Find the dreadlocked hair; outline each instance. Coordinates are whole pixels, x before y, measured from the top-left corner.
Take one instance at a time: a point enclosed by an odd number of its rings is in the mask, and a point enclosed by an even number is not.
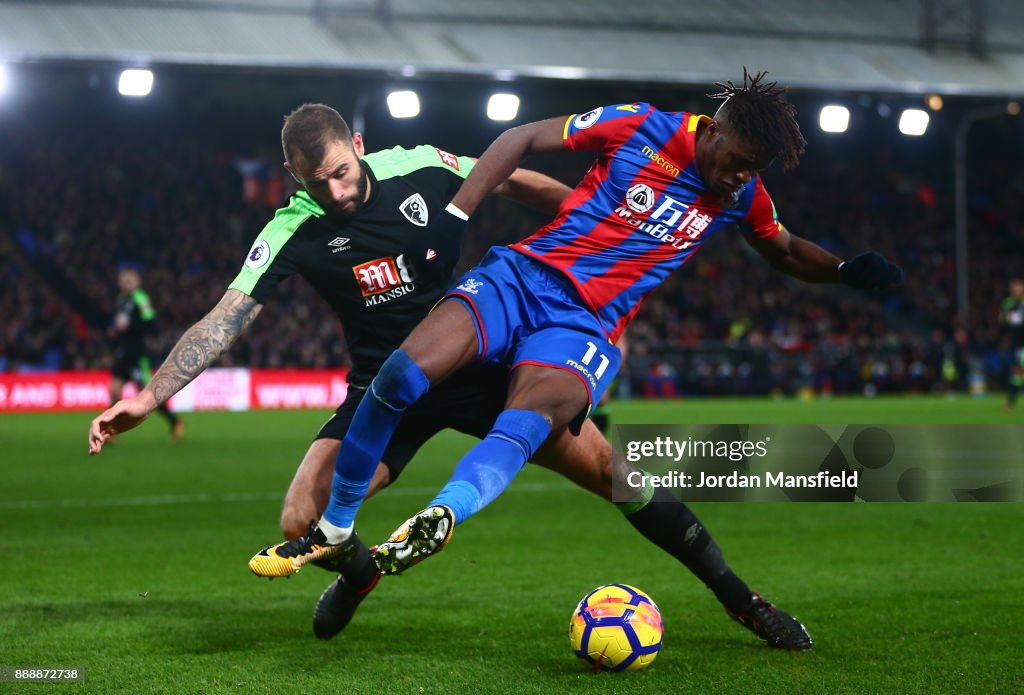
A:
[[[784,172],[796,167],[807,143],[802,134],[796,118],[796,109],[787,99],[788,88],[763,80],[768,73],[764,71],[751,75],[744,66],[742,85],[737,86],[731,81],[715,83],[722,90],[707,96],[724,101],[718,116],[744,137],[775,155],[779,160]]]

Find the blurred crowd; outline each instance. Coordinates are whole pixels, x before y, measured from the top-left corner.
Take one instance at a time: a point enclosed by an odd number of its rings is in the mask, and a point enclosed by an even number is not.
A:
[[[1024,175],[1007,170],[996,188],[976,184],[970,203],[970,316],[957,316],[950,171],[918,162],[911,167],[882,144],[842,157],[810,151],[799,169],[787,175],[771,170],[764,177],[786,227],[844,258],[876,249],[906,268],[906,286],[886,295],[859,293],[843,287],[803,284],[774,272],[731,230],[712,237],[694,259],[647,300],[628,332],[629,356],[618,386],[623,393],[656,397],[714,393],[965,391],[984,383],[1001,388],[1010,348],[997,323],[998,307],[1011,276],[1024,274]],[[158,329],[149,346],[158,358],[164,356],[184,330],[215,305],[239,269],[253,238],[295,187],[267,142],[231,151],[203,134],[96,134],[84,139],[78,133],[26,128],[0,150],[0,370],[108,368],[111,362],[106,332],[114,307],[117,268],[128,265],[138,268],[156,308]],[[339,367],[347,363],[344,335],[336,318],[305,283],[292,279],[220,364],[262,367]],[[473,221],[462,262],[472,264],[491,243],[510,243],[543,224],[543,217],[502,200],[484,205]],[[590,162],[575,155],[542,157],[534,165],[574,185]]]

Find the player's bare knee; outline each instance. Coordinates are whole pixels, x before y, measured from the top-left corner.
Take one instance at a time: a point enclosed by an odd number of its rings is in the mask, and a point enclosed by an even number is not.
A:
[[[431,385],[436,385],[476,358],[478,346],[475,326],[466,307],[458,300],[444,300],[412,331],[399,348],[412,360],[429,380]]]
[[[568,423],[586,409],[589,396],[577,377],[564,370],[530,365],[525,365],[515,369],[506,405],[507,409],[529,410],[545,418],[551,428],[555,429]]]

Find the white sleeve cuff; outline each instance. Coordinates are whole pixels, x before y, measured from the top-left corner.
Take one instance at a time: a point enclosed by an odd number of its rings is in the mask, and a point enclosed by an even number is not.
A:
[[[469,217],[468,215],[452,203],[449,203],[445,209],[449,213],[465,221],[468,221]]]

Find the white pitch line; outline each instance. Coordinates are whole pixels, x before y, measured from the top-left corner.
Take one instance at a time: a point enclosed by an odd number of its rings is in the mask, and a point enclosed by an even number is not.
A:
[[[58,500],[12,500],[0,501],[0,510],[16,510],[119,507],[242,502],[274,501],[284,500],[284,491],[279,492],[204,494],[123,497],[119,498],[78,498]],[[544,492],[574,489],[573,485],[567,482],[535,483],[514,484],[507,492]],[[441,488],[420,486],[418,487],[399,487],[383,492],[389,496],[424,496],[434,494]]]

